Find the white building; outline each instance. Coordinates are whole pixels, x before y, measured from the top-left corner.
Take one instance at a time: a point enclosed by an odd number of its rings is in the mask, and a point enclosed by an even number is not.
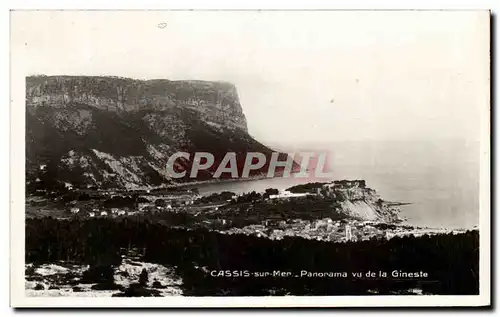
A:
[[[80,210],[81,209],[74,207],[76,208],[71,208],[70,211],[71,213],[75,214],[79,212]]]
[[[309,193],[292,193],[289,191],[283,190],[285,191],[281,191],[279,194],[275,195],[270,195],[269,198],[272,199],[290,198],[295,197],[303,197],[309,195]]]
[[[350,225],[346,224],[345,229],[345,237],[346,241],[351,241],[353,240],[352,229]]]
[[[107,216],[108,215],[106,211],[103,211],[99,214],[102,216]]]
[[[89,212],[88,215],[90,217],[95,217],[95,212]]]

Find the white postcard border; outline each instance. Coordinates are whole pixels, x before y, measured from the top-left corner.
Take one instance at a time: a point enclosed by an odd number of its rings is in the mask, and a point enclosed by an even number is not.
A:
[[[22,50],[18,50],[20,43],[16,43],[16,38],[11,32],[11,118],[10,154],[11,164],[10,187],[11,195],[10,199],[11,261],[10,273],[11,293],[11,306],[16,307],[372,307],[417,306],[482,306],[490,304],[490,261],[491,257],[490,238],[490,218],[491,214],[490,195],[490,132],[489,77],[485,85],[485,95],[482,106],[481,130],[480,205],[480,296],[444,296],[440,295],[424,296],[334,296],[236,297],[181,297],[135,298],[41,297],[29,297],[25,296],[24,277],[25,235],[24,198],[25,184],[24,180],[25,170],[25,76],[31,73],[24,67]],[[489,45],[489,34],[483,40]],[[485,65],[489,70],[489,59]]]

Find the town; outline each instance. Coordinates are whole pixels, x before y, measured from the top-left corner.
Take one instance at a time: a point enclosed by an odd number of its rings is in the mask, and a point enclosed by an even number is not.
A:
[[[171,226],[191,228],[205,228],[224,234],[241,234],[276,240],[288,237],[299,237],[321,241],[352,242],[374,239],[390,239],[394,237],[409,235],[420,236],[426,234],[446,233],[451,231],[437,228],[420,228],[406,224],[399,216],[398,203],[383,201],[374,190],[367,188],[364,180],[344,180],[325,183],[311,183],[294,186],[286,190],[268,189],[263,193],[252,192],[243,194],[223,192],[205,196],[199,195],[197,189],[148,189],[122,192],[113,190],[79,189],[69,188],[65,194],[52,199],[37,195],[27,197],[27,217],[51,216],[55,218],[64,219],[76,218],[81,219],[105,218],[116,219],[127,217],[147,218]],[[454,230],[456,234],[465,230]]]

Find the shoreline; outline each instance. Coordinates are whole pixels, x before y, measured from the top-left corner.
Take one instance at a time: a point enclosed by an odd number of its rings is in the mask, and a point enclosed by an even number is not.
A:
[[[223,183],[244,182],[254,181],[266,179],[273,179],[278,177],[256,176],[252,176],[254,177],[250,177],[243,179],[239,178],[219,179],[212,179],[199,181],[195,181],[182,183],[177,183],[168,185],[164,188],[170,189],[187,188],[191,187],[195,187],[199,185],[206,185]]]
[[[291,172],[289,177],[283,177],[283,174],[277,175],[278,176],[268,177],[266,174],[253,176],[244,178],[228,178],[226,179],[214,178],[206,180],[188,182],[182,183],[177,183],[168,185],[164,188],[170,189],[185,188],[194,187],[200,185],[205,185],[225,183],[242,182],[248,182],[262,180],[266,179],[289,178],[293,178],[293,174],[297,174],[301,171],[297,172]]]
[[[414,203],[406,202],[399,202],[389,201],[385,201],[385,202],[389,207],[400,206],[404,206],[411,205]]]

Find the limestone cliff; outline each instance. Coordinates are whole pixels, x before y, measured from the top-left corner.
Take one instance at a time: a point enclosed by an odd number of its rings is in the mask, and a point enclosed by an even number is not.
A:
[[[335,197],[339,204],[341,212],[355,219],[371,221],[377,221],[381,220],[391,222],[399,222],[402,220],[399,215],[400,211],[399,209],[386,202],[378,195],[374,189],[366,187],[366,182],[363,180],[340,180],[324,185],[328,195]]]
[[[221,82],[152,80],[143,81],[125,78],[73,76],[34,76],[26,78],[26,174],[28,187],[43,188],[67,183],[77,186],[88,186],[130,188],[170,184],[174,182],[164,171],[168,157],[178,151],[190,152],[205,151],[214,154],[217,164],[229,150],[238,154],[238,162],[242,163],[247,152],[258,151],[270,156],[272,150],[252,138],[247,131],[247,125],[235,86]],[[213,173],[213,169],[199,174],[199,179],[209,179]],[[191,162],[181,162],[181,168],[189,169]]]
[[[320,195],[333,202],[332,208],[339,213],[349,218],[366,221],[375,221],[398,222],[402,221],[399,214],[398,203],[388,202],[384,201],[377,193],[374,189],[367,187],[365,180],[339,180],[325,183],[320,182],[296,185],[287,189],[294,193],[307,193]]]
[[[247,126],[238,97],[236,87],[230,83],[199,81],[138,80],[114,77],[56,76],[38,76],[26,78],[26,102],[28,106],[33,108],[45,106],[64,108],[76,104],[85,104],[98,109],[119,112],[135,112],[143,110],[166,110],[176,107],[182,107],[196,111],[201,119],[210,124],[236,128],[247,131]]]

